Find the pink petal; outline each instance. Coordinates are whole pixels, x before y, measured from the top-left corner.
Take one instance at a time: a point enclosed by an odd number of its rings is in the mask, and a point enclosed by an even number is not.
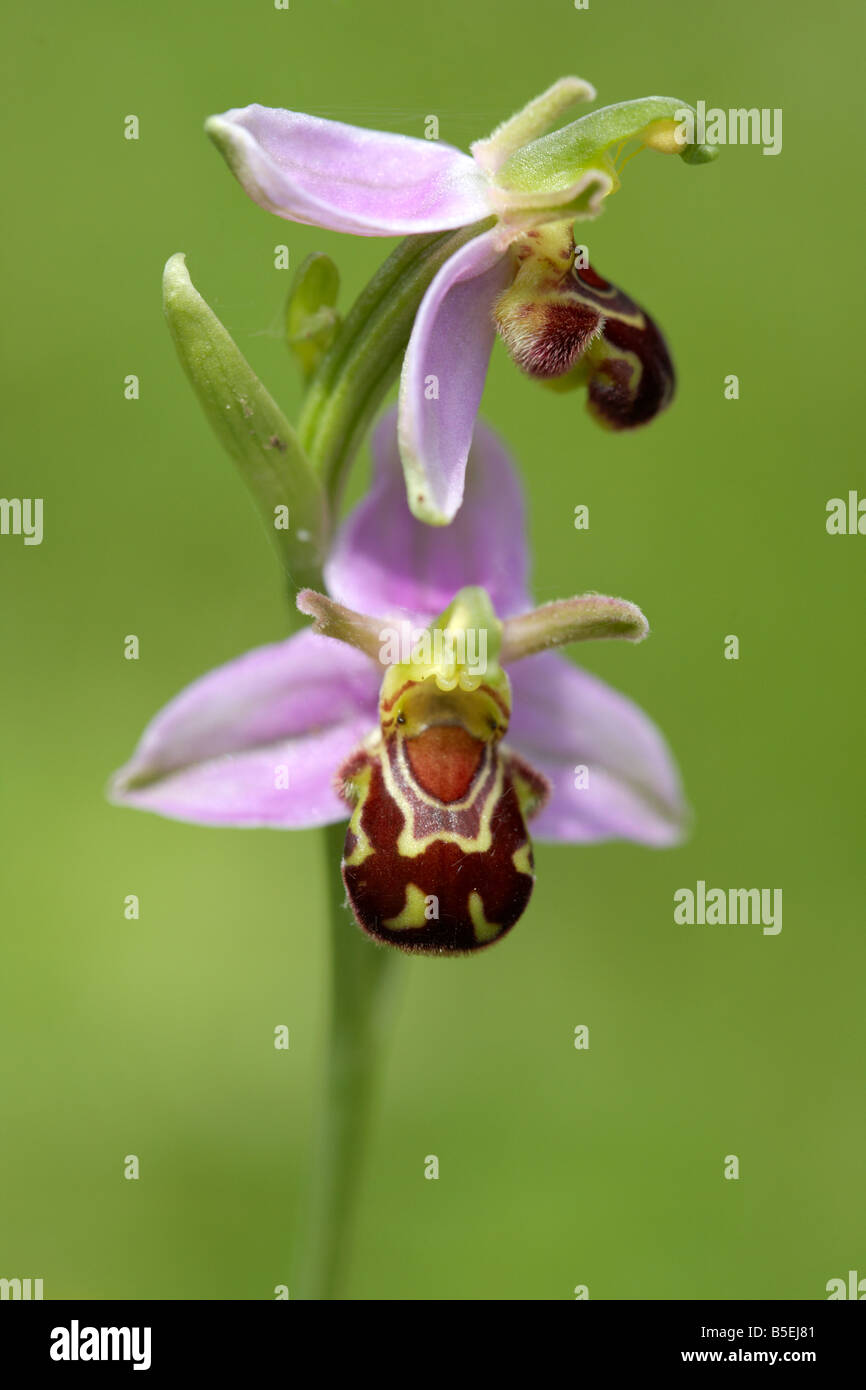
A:
[[[678,773],[664,739],[650,719],[630,700],[557,654],[541,654],[509,666],[514,709],[507,742],[550,780],[553,795],[529,827],[535,839],[586,843],[616,837],[659,847],[680,842],[687,816]],[[582,766],[588,768],[588,787],[575,787],[575,770]]]
[[[329,594],[346,605],[370,614],[408,614],[429,620],[444,610],[461,587],[478,584],[487,590],[500,617],[525,611],[530,605],[527,584],[528,561],[522,491],[511,460],[498,436],[479,418],[476,425],[469,461],[464,504],[450,526],[433,528],[415,519],[408,510],[396,434],[396,409],[382,417],[373,436],[374,477],[371,489],[342,525],[325,570]]]
[[[290,111],[255,104],[210,118],[205,126],[248,194],[263,207],[289,220],[360,235],[406,235],[467,226],[490,215],[486,179],[471,157],[445,143],[379,132]]]
[[[493,302],[513,277],[513,265],[492,230],[470,241],[445,263],[433,280],[419,308],[404,361],[400,388],[399,441],[411,511],[428,524],[443,525],[451,521],[461,505],[466,464],[495,334],[492,312]]]
[[[114,777],[109,795],[118,803],[201,824],[293,828],[326,824],[347,818],[347,810],[334,791],[333,780],[339,765],[377,723],[377,704],[380,676],[374,664],[355,650],[305,630],[286,641],[259,648],[203,676],[173,699],[148,726],[130,762]]]

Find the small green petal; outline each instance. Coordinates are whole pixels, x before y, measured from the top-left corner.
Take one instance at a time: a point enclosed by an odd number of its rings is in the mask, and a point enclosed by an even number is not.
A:
[[[176,254],[167,262],[163,280],[164,308],[178,355],[212,427],[246,482],[293,584],[321,583],[321,568],[327,548],[327,508],[323,490],[309,466],[290,425],[228,333],[190,281],[183,254]]]
[[[350,609],[328,596],[307,587],[298,593],[296,601],[299,611],[314,619],[313,629],[316,633],[345,643],[361,651],[375,661],[382,662],[383,644],[382,620]]]
[[[643,640],[649,633],[648,622],[639,608],[623,599],[591,594],[547,604],[530,613],[506,620],[503,626],[502,645],[502,661],[508,663],[556,647],[578,641],[619,638],[635,642]]]
[[[306,258],[297,271],[288,296],[286,307],[286,335],[289,348],[299,364],[306,380],[310,379],[336,336],[341,320],[335,307],[339,288],[339,273],[332,259],[323,253],[313,253]]]
[[[504,122],[486,139],[475,142],[471,147],[472,155],[483,168],[493,172],[512,154],[533,139],[547,131],[565,112],[578,102],[595,100],[596,91],[588,82],[576,77],[565,77],[556,82],[509,119]]]

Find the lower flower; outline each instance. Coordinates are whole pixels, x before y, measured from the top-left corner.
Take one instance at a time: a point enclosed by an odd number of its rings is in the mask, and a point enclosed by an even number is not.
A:
[[[343,879],[357,922],[373,937],[404,949],[428,952],[471,951],[497,940],[516,922],[526,908],[534,882],[532,850],[525,823],[548,796],[548,782],[502,743],[511,716],[510,682],[489,647],[499,644],[499,625],[484,589],[465,589],[428,632],[444,641],[427,643],[431,652],[446,650],[446,659],[411,659],[386,668],[379,699],[379,727],[349,759],[337,775],[340,791],[352,811],[342,866]],[[331,606],[322,596],[306,594],[298,602],[310,612],[326,614]],[[470,640],[474,659],[466,660]]]
[[[409,517],[392,414],[375,433],[375,485],[343,525],[325,571],[330,597],[304,590],[298,606],[316,619],[315,628],[231,662],[195,683],[167,706],[148,727],[130,763],[114,778],[110,796],[120,803],[203,824],[300,828],[350,819],[341,870],[358,925],[375,938],[407,950],[441,953],[474,951],[502,937],[524,912],[535,880],[528,821],[538,839],[579,842],[623,837],[659,847],[678,842],[685,811],[676,770],[658,730],[634,705],[551,650],[567,642],[616,636],[639,641],[648,631],[641,611],[622,600],[591,595],[530,608],[522,502],[513,467],[495,436],[479,423],[466,503],[450,528],[434,531]]]

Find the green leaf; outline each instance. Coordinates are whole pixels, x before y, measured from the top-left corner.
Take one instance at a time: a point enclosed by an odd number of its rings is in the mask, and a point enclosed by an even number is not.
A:
[[[306,380],[310,379],[336,336],[341,320],[335,307],[339,289],[339,272],[331,258],[323,253],[313,253],[307,257],[298,269],[289,292],[286,307],[286,335],[289,348],[299,364]]]
[[[212,427],[249,488],[294,587],[319,583],[328,540],[328,509],[323,489],[310,467],[293,430],[232,339],[190,280],[183,253],[172,256],[164,269],[163,288],[165,314],[181,361]]]

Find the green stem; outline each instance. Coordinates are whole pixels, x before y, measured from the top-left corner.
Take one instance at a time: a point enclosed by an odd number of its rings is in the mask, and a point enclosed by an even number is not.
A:
[[[304,1236],[292,1296],[307,1300],[335,1300],[347,1272],[349,1245],[377,1071],[389,1013],[389,1004],[398,951],[374,945],[357,927],[344,903],[344,890],[338,873],[346,826],[327,826],[324,835],[333,971],[330,1005],[330,1031],[324,1090]]]
[[[318,473],[335,505],[339,498],[349,469],[372,417],[397,376],[420,301],[438,270],[459,248],[492,224],[490,220],[451,232],[406,238],[391,254],[355,302],[310,384],[298,425],[298,438],[309,462]]]

